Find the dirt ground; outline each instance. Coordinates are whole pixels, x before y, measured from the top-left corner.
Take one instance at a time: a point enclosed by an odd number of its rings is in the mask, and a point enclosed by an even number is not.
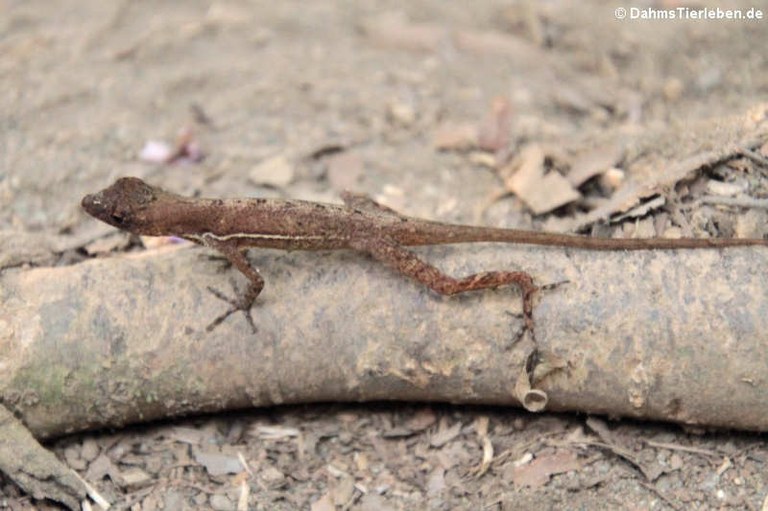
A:
[[[604,201],[633,169],[629,161],[677,161],[681,145],[702,146],[702,124],[752,112],[768,95],[768,2],[719,2],[720,9],[762,10],[763,20],[618,20],[616,9],[630,4],[604,1],[490,2],[393,1],[261,2],[237,1],[81,2],[0,0],[0,228],[92,239],[110,231],[81,212],[78,199],[126,174],[145,177],[182,193],[202,191],[211,196],[268,196],[333,201],[344,188],[365,191],[391,207],[412,215],[469,223],[586,232],[627,210]],[[763,434],[691,430],[672,425],[571,415],[531,414],[519,410],[430,404],[373,403],[354,405],[318,404],[195,418],[61,438],[48,446],[120,509],[310,510],[511,509],[768,509],[768,447]],[[671,223],[690,236],[703,224],[721,235],[765,236],[768,177],[768,136],[747,156],[707,167],[699,177],[720,177],[728,184],[748,182],[751,196],[764,199],[752,209],[658,208],[628,217],[633,228]],[[545,199],[524,185],[506,175],[511,163],[532,153],[532,143],[543,148],[548,169],[574,168],[581,155],[601,161],[578,184],[549,183]],[[60,508],[28,498],[6,479],[0,479],[0,507],[16,510]],[[698,8],[706,4],[692,0],[637,1],[638,8]],[[56,265],[78,263],[84,251],[62,253]],[[162,142],[182,150],[168,157]],[[589,217],[603,205],[603,218]]]

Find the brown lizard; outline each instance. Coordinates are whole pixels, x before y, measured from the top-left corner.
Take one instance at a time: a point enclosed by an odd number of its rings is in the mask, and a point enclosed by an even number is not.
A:
[[[233,300],[209,287],[213,294],[230,304],[230,308],[208,325],[209,332],[235,311],[243,311],[251,327],[256,331],[249,310],[265,285],[263,278],[244,256],[244,250],[253,247],[299,250],[351,249],[366,253],[390,267],[420,282],[441,295],[452,295],[469,291],[516,284],[522,291],[525,326],[532,331],[532,298],[538,288],[529,274],[521,271],[489,271],[457,279],[445,274],[404,247],[409,246],[474,242],[501,242],[555,246],[595,250],[697,249],[758,245],[768,246],[767,239],[613,239],[509,229],[448,224],[404,216],[363,195],[348,193],[342,195],[344,206],[303,201],[254,198],[240,199],[187,198],[147,184],[138,178],[120,178],[108,188],[83,198],[82,207],[92,216],[111,225],[135,234],[153,236],[176,236],[217,250],[248,278],[250,287]]]

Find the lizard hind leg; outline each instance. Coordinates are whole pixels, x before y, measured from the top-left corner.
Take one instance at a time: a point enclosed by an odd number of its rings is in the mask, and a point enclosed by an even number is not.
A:
[[[523,312],[525,328],[533,334],[534,323],[532,314],[533,306],[533,298],[538,288],[534,283],[531,275],[525,272],[491,271],[475,274],[459,279],[447,275],[436,267],[422,260],[414,253],[404,248],[392,240],[381,238],[369,238],[365,239],[352,240],[350,244],[351,248],[368,253],[379,261],[425,285],[437,293],[443,295],[454,295],[469,291],[495,288],[508,285],[516,285],[522,290]]]

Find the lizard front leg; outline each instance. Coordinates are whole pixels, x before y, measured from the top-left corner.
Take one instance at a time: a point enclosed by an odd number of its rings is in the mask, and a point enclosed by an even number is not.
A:
[[[235,298],[228,297],[219,291],[209,286],[207,289],[216,297],[228,303],[231,307],[212,321],[205,330],[210,332],[232,314],[238,311],[242,311],[253,332],[257,332],[250,310],[254,302],[264,287],[264,280],[256,269],[249,262],[242,251],[233,245],[208,237],[203,237],[203,244],[217,250],[249,280],[248,286],[243,292],[239,291],[233,279],[232,283],[235,293]]]
[[[453,295],[469,291],[493,288],[509,285],[516,285],[522,290],[523,314],[526,329],[533,333],[533,296],[538,289],[534,283],[531,275],[525,272],[493,271],[474,274],[463,278],[457,279],[447,275],[434,266],[422,260],[414,253],[404,248],[392,240],[385,238],[363,238],[351,240],[350,247],[369,254],[386,265],[420,282],[439,294],[444,295]]]

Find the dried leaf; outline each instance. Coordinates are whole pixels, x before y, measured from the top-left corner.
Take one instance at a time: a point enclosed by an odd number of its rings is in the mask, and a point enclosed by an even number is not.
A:
[[[118,468],[106,454],[101,454],[91,462],[84,476],[88,481],[98,481],[102,479],[106,476],[110,476],[113,480],[117,478],[120,472]]]
[[[664,196],[659,196],[642,203],[623,214],[615,217],[615,221],[618,222],[628,218],[633,218],[642,217],[648,214],[648,212],[661,207],[667,202]]]
[[[417,411],[412,418],[408,420],[406,424],[407,428],[414,432],[422,431],[432,426],[436,421],[436,416],[434,412],[431,408],[425,408]]]
[[[483,456],[480,466],[474,469],[476,477],[481,477],[489,468],[494,456],[494,451],[492,443],[488,435],[489,419],[487,416],[481,416],[476,420],[474,425],[483,449]]]
[[[551,455],[547,455],[534,459],[531,463],[514,467],[511,472],[512,481],[516,486],[521,487],[526,486],[534,488],[540,487],[547,483],[552,475],[580,469],[582,465],[578,460],[576,453],[568,450],[563,450]]]
[[[578,156],[571,166],[571,168],[567,175],[567,179],[572,186],[577,187],[581,185],[591,178],[607,171],[612,168],[620,161],[624,154],[624,150],[622,146],[618,144],[609,144],[594,148]]]
[[[264,425],[256,427],[260,439],[265,440],[276,440],[294,437],[300,436],[300,432],[297,428],[278,426],[262,426]]]
[[[593,432],[597,434],[601,441],[607,444],[612,444],[613,442],[612,434],[605,421],[593,416],[589,416],[586,421],[586,424]]]
[[[330,492],[331,499],[336,506],[346,506],[352,499],[356,490],[355,489],[355,485],[354,478],[345,475],[333,489]]]
[[[180,426],[171,427],[167,437],[175,441],[192,445],[199,445],[207,438],[208,434],[200,429]]]
[[[441,425],[437,433],[434,434],[430,439],[430,446],[433,447],[438,448],[443,446],[458,436],[463,425],[459,422],[450,427],[445,427],[445,422],[441,422]]]
[[[195,459],[199,464],[203,465],[208,473],[212,476],[219,476],[229,474],[236,474],[242,471],[243,468],[237,456],[226,455],[218,452],[206,452],[195,449],[193,453]]]
[[[283,486],[286,481],[286,477],[285,474],[276,468],[271,466],[265,468],[260,472],[259,477],[262,482],[269,488],[277,488]]]
[[[525,147],[516,162],[518,169],[506,181],[506,187],[524,201],[534,214],[543,214],[580,198],[580,195],[563,176],[556,172],[545,173],[544,161],[545,155],[541,147],[535,144]]]
[[[606,219],[620,212],[624,212],[637,206],[644,198],[656,195],[669,189],[682,180],[689,180],[701,169],[742,154],[743,147],[753,147],[759,144],[768,132],[768,102],[754,106],[746,114],[725,118],[714,118],[687,127],[682,131],[679,126],[671,126],[658,133],[644,133],[642,139],[634,142],[633,153],[640,155],[627,166],[627,178],[621,187],[616,190],[612,197],[590,212],[575,219],[565,227],[569,230],[575,230]]]
[[[133,491],[150,485],[154,483],[153,478],[148,473],[137,467],[131,467],[124,471],[120,472],[116,479],[116,483],[128,491]]]

